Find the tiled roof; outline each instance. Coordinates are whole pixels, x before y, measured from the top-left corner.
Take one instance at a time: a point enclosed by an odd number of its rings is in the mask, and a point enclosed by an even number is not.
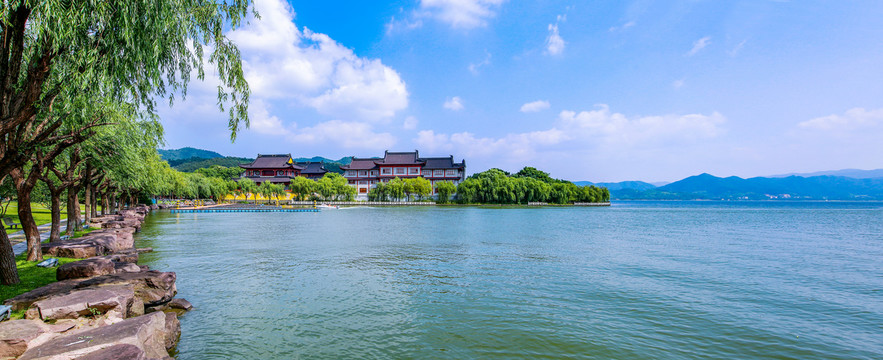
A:
[[[422,168],[429,169],[457,169],[465,167],[465,162],[461,163],[455,163],[453,160],[453,155],[448,157],[439,157],[425,158],[421,158],[421,160],[425,161],[425,166]]]
[[[423,161],[419,157],[419,153],[415,150],[414,152],[392,152],[386,151],[384,158],[380,161],[378,161],[378,165],[414,165],[423,164]]]
[[[328,172],[324,167],[323,162],[299,162],[295,164],[304,168],[301,172],[303,174],[324,174]]]
[[[294,163],[289,164],[289,160],[291,160],[290,154],[263,155],[259,154],[255,161],[250,164],[244,164],[239,166],[246,169],[291,169],[302,170],[304,167],[293,164]]]
[[[345,165],[341,166],[341,169],[346,170],[370,170],[376,168],[376,163],[382,159],[374,158],[357,158],[353,157],[352,161],[349,165]]]

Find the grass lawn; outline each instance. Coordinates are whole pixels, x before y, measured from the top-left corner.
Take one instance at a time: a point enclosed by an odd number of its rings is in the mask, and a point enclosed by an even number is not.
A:
[[[100,228],[87,228],[89,229],[84,229],[77,231],[74,232],[74,234],[72,238],[78,238],[83,236],[93,231],[100,230],[102,229]]]
[[[25,260],[26,254],[23,254],[16,257],[17,268],[21,283],[14,285],[0,285],[0,303],[5,300],[51,283],[56,282],[56,271],[57,267],[49,268],[36,267],[37,262],[30,262]],[[60,266],[61,265],[83,259],[65,258],[57,258]],[[53,257],[45,257],[48,259]]]
[[[32,213],[37,224],[40,225],[46,224],[51,222],[51,210],[37,203],[32,202],[31,205],[32,209]],[[17,203],[13,201],[10,205],[4,217],[10,217],[14,222],[19,223]],[[4,227],[7,234],[13,233],[21,230],[21,226],[17,226],[16,228]],[[66,211],[64,207],[62,207],[61,219],[66,220]],[[80,204],[81,212],[85,211],[85,205]]]

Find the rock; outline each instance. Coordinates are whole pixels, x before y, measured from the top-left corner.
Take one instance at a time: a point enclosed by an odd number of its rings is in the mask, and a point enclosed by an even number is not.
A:
[[[90,243],[95,244],[107,249],[107,253],[111,253],[123,250],[134,248],[134,241],[130,234],[127,240],[124,234],[121,238],[116,234],[108,232],[99,232],[94,234],[91,233],[77,240],[82,243]]]
[[[179,309],[183,310],[188,311],[192,310],[193,306],[190,302],[185,299],[181,298],[176,298],[171,300],[168,304],[170,308],[175,309]]]
[[[146,253],[153,252],[153,248],[148,247],[146,248],[136,248],[136,252],[140,254],[141,253]]]
[[[96,257],[65,264],[59,267],[56,272],[56,276],[57,280],[73,279],[78,278],[85,278],[116,273],[114,264],[111,260],[104,258]]]
[[[141,267],[133,263],[123,262],[118,262],[114,263],[114,273],[124,273],[141,272]]]
[[[77,358],[98,352],[95,356],[107,356],[108,352],[99,352],[105,349],[120,345],[132,345],[141,350],[146,358],[165,358],[169,356],[165,346],[171,334],[168,333],[166,322],[167,317],[162,313],[153,313],[129,319],[113,324],[89,330],[73,335],[64,336],[53,339],[41,345],[28,349],[20,358],[21,360],[36,359],[72,359]],[[127,346],[115,348],[131,353]]]
[[[92,232],[81,238],[82,239],[86,239],[93,238],[100,243],[103,241],[109,241],[106,243],[102,243],[113,252],[117,252],[127,250],[134,249],[134,238],[135,228],[118,228],[116,229],[105,229]],[[114,237],[113,239],[102,237],[104,235],[109,235]]]
[[[60,257],[77,258],[84,258],[82,259],[108,254],[108,249],[98,244],[90,242],[51,242],[41,244],[41,249],[44,255]]]
[[[131,344],[116,344],[87,354],[76,359],[83,360],[144,360],[146,359],[144,351],[140,348]]]
[[[130,251],[124,251],[104,256],[106,258],[114,262],[121,263],[137,263],[139,256],[137,252],[129,250]]]
[[[177,344],[181,334],[181,330],[180,323],[175,313],[170,313],[166,312],[168,313],[164,313],[166,318],[165,325],[165,346],[166,350],[170,350],[174,348]]]
[[[67,294],[74,290],[76,286],[86,279],[69,279],[52,283],[4,301],[4,304],[12,306],[12,311],[19,311],[28,309],[35,301],[41,300],[50,296]]]
[[[141,224],[140,220],[131,218],[127,218],[123,220],[114,220],[103,223],[102,227],[106,229],[123,228],[133,228],[140,231]]]
[[[120,285],[76,290],[64,295],[51,296],[33,303],[24,316],[29,319],[53,320],[62,319],[74,319],[86,316],[94,316],[107,313],[111,311],[116,311],[126,317],[143,313],[143,302],[135,298],[134,285]]]
[[[75,286],[78,288],[84,288],[94,286],[129,284],[133,284],[135,291],[135,295],[143,301],[146,306],[152,306],[165,303],[171,300],[177,292],[175,284],[176,276],[175,272],[162,272],[151,270],[134,273],[121,273],[110,275],[104,275],[85,280]]]
[[[134,228],[115,228],[95,231],[77,239],[42,244],[41,248],[44,253],[49,255],[78,258],[87,258],[104,255],[117,252],[134,252]]]
[[[70,329],[74,325],[50,325],[38,320],[12,320],[0,323],[0,358],[15,358],[21,355],[31,346],[36,346],[52,337],[56,333]]]

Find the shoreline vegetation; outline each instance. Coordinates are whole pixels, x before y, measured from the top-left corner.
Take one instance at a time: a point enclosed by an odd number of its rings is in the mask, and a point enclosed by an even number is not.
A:
[[[84,356],[99,358],[167,358],[172,354],[180,336],[179,316],[193,307],[184,299],[174,297],[177,293],[175,273],[158,271],[137,265],[139,254],[153,250],[136,248],[134,237],[149,212],[160,208],[156,206],[137,205],[119,211],[117,215],[104,215],[92,218],[87,230],[75,232],[75,237],[61,241],[43,243],[40,248],[47,256],[47,260],[58,260],[57,265],[45,267],[26,260],[24,253],[17,258],[22,282],[16,285],[2,287],[0,294],[3,304],[11,307],[12,319],[0,323],[0,355],[11,358],[78,358]]]

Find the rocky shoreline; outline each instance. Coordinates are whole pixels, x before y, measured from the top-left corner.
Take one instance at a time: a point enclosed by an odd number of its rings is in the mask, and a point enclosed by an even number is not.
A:
[[[0,325],[0,359],[168,359],[180,336],[178,316],[192,308],[188,301],[176,297],[176,273],[158,271],[137,265],[139,253],[151,250],[135,248],[134,233],[139,230],[146,215],[158,207],[139,205],[133,209],[120,211],[118,215],[105,216],[93,219],[90,226],[102,228],[75,239],[42,244],[42,252],[47,255],[85,259],[57,267],[56,282],[4,301],[15,311],[25,311],[24,319],[4,321]]]

